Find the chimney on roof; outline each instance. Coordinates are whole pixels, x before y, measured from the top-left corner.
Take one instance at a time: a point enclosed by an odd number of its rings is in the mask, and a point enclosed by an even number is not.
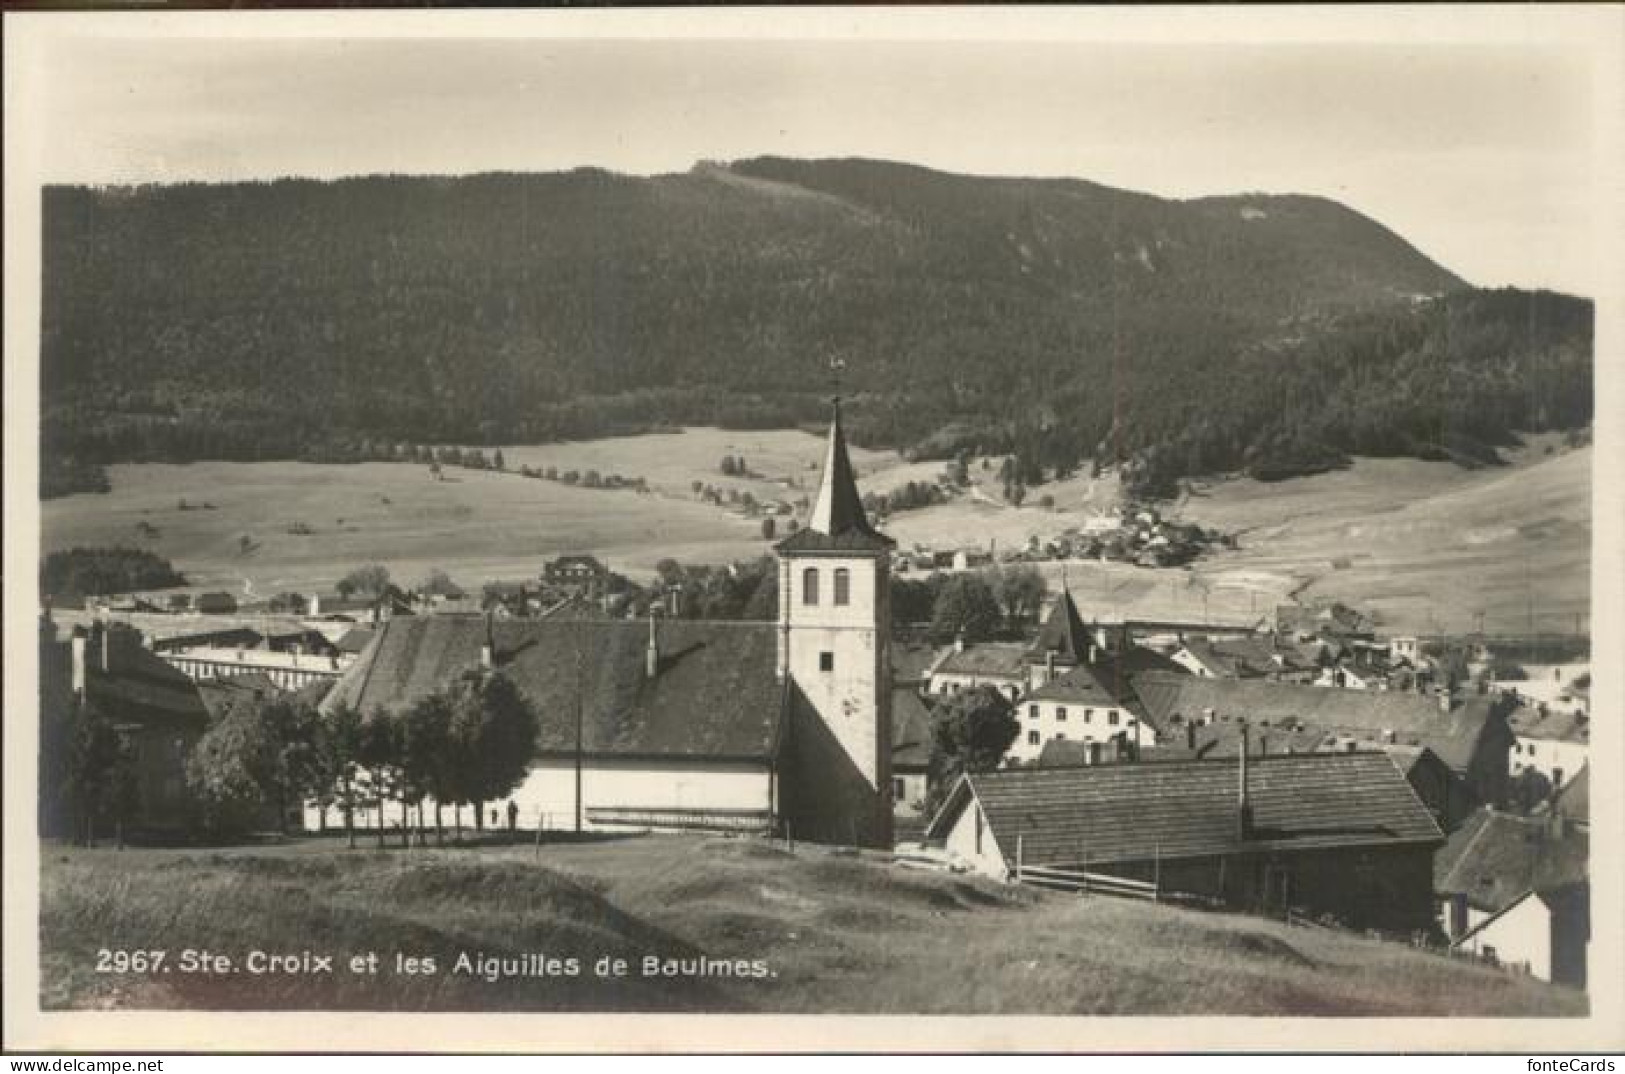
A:
[[[1238,755],[1238,788],[1237,837],[1238,841],[1245,841],[1251,837],[1253,825],[1252,810],[1248,792],[1248,732],[1246,722],[1240,721],[1241,732]]]
[[[104,672],[110,672],[111,668],[110,661],[111,631],[111,625],[104,623],[100,631],[99,645],[100,649],[100,669]]]
[[[72,671],[72,686],[76,699],[81,699],[85,696],[86,684],[86,637],[76,629],[71,637]]]
[[[316,617],[320,615],[320,598],[318,593],[310,593],[307,598],[307,615],[311,617]]]
[[[1186,723],[1186,741],[1187,749],[1194,750],[1196,746],[1196,725],[1194,721],[1190,721]]]
[[[666,613],[672,619],[679,618],[681,613],[681,591],[679,587],[673,586],[667,590]]]
[[[954,648],[956,652],[963,652],[966,647],[966,643],[965,634],[962,626],[955,635]]]
[[[652,607],[649,616],[649,632],[646,650],[646,662],[645,669],[647,678],[652,679],[658,675],[660,655],[658,644],[656,618]]]
[[[481,667],[488,669],[495,667],[495,650],[493,620],[493,613],[488,610],[484,616],[484,640],[481,648],[480,657]]]
[[[1045,683],[1052,681],[1055,677],[1055,653],[1053,648],[1045,651]]]

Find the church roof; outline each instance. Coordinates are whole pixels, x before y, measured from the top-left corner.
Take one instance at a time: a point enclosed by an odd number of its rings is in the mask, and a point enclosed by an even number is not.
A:
[[[1077,663],[1085,659],[1089,642],[1085,626],[1068,590],[1064,589],[1061,595],[1052,607],[1035,643],[1033,652],[1040,656],[1047,652],[1054,652],[1059,658]]]
[[[895,541],[872,528],[861,502],[846,445],[837,401],[829,434],[820,489],[806,524],[775,547],[782,552],[833,551],[885,551],[895,546]]]
[[[645,671],[648,625],[635,621],[512,620],[487,623],[483,617],[430,616],[392,619],[381,628],[373,643],[345,673],[321,706],[325,713],[344,703],[369,716],[380,710],[398,712],[480,662],[482,649],[490,638],[495,668],[510,677],[536,708],[541,722],[537,754],[555,755],[574,751],[576,708],[579,701],[585,754],[599,756],[763,760],[774,754],[783,687],[777,679],[777,627],[769,623],[666,621],[658,627],[659,666],[652,679]]]

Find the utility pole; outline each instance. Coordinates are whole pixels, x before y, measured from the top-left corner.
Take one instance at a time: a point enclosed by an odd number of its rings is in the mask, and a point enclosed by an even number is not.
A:
[[[579,836],[583,829],[583,804],[582,799],[583,777],[583,753],[584,695],[585,690],[584,673],[584,656],[581,639],[578,635],[575,646],[575,738],[574,763],[574,830]]]

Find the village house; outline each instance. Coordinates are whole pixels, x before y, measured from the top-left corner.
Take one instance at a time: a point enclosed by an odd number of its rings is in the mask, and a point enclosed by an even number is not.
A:
[[[1432,856],[1445,838],[1393,763],[1379,751],[1336,754],[1278,755],[1226,764],[1203,761],[1150,762],[1050,768],[1013,768],[962,776],[927,829],[926,841],[969,869],[1000,879],[1016,878],[1021,869],[1035,866],[1076,870],[1153,884],[1162,895],[1209,898],[1231,908],[1261,913],[1328,916],[1351,926],[1407,933],[1432,925]]]
[[[1340,602],[1331,602],[1309,607],[1296,604],[1278,605],[1276,611],[1276,629],[1278,634],[1304,642],[1316,638],[1346,641],[1358,640],[1371,641],[1375,639],[1375,626],[1366,615]]]
[[[1180,640],[1177,647],[1170,655],[1172,660],[1189,673],[1201,677],[1236,678],[1261,678],[1289,682],[1311,682],[1322,672],[1318,647],[1309,645],[1279,644],[1274,638],[1263,636],[1213,637],[1202,635],[1187,635]]]
[[[1083,663],[1037,687],[1023,699],[1016,712],[1023,727],[1005,756],[1005,764],[1033,762],[1051,742],[1065,741],[1121,747],[1131,754],[1157,741],[1157,730],[1145,721],[1144,707],[1132,688],[1132,672],[1126,671],[1124,654],[1107,655],[1096,648],[1093,661]],[[1138,650],[1126,658],[1132,662],[1139,653],[1147,661],[1158,658],[1148,650]]]
[[[1322,740],[1334,734],[1346,750],[1399,745],[1425,745],[1446,765],[1476,803],[1501,801],[1507,786],[1509,748],[1513,741],[1500,699],[1485,694],[1458,698],[1407,692],[1342,690],[1255,680],[1214,679],[1152,671],[1134,676],[1133,684],[1149,719],[1175,746],[1186,735],[1185,726],[1193,721],[1200,725],[1240,718],[1270,738],[1272,750],[1284,728]]]
[[[1069,591],[1064,589],[1051,605],[1034,643],[1008,642],[967,644],[962,637],[938,661],[929,674],[929,693],[941,696],[985,685],[996,688],[1015,703],[1028,693],[1082,663],[1101,650],[1096,636],[1085,626]]]
[[[558,618],[498,621],[493,617],[436,616],[388,621],[322,704],[324,714],[347,705],[367,716],[400,712],[468,668],[486,666],[511,678],[540,715],[540,735],[530,773],[510,797],[524,824],[553,827],[783,831],[799,840],[891,847],[893,815],[889,560],[893,542],[872,527],[861,506],[837,408],[828,439],[822,486],[805,526],[778,544],[780,621],[773,623]],[[567,557],[571,571],[593,572],[579,557]],[[323,819],[311,808],[306,825],[321,828]]]
[[[1565,824],[1561,817],[1524,818],[1486,808],[1479,810],[1452,836],[1435,861],[1435,886],[1444,928],[1453,950],[1484,957],[1546,981],[1584,987],[1590,942],[1588,835]]]
[[[122,810],[117,818],[126,831],[179,831],[191,823],[191,799],[187,789],[185,767],[188,754],[209,726],[209,711],[195,683],[143,646],[139,633],[120,624],[97,622],[86,628],[74,628],[67,640],[58,640],[56,627],[47,620],[41,625],[41,730],[45,720],[67,721],[76,707],[88,710],[108,719],[129,751],[133,777],[133,808]]]
[[[1506,719],[1515,738],[1510,748],[1509,764],[1512,777],[1531,769],[1545,777],[1554,791],[1562,788],[1566,780],[1579,773],[1589,760],[1589,718],[1583,714],[1554,710],[1543,704],[1519,706]]]
[[[549,561],[543,567],[542,580],[552,587],[567,588],[586,593],[596,593],[608,577],[608,568],[594,556],[583,554],[566,554]]]

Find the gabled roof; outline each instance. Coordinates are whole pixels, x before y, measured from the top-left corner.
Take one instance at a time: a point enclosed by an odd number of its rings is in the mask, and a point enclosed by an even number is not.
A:
[[[1552,890],[1586,880],[1588,873],[1589,839],[1584,833],[1553,834],[1550,820],[1523,818],[1484,807],[1467,818],[1437,854],[1434,861],[1435,891],[1442,895],[1463,895],[1471,905],[1492,913],[1505,909],[1528,892]]]
[[[1089,641],[1088,633],[1068,589],[1063,588],[1062,593],[1053,604],[1034,644],[1032,651],[1040,657],[1047,653],[1055,653],[1058,660],[1080,664],[1087,656]]]
[[[952,674],[996,678],[1025,679],[1027,647],[1019,643],[978,643],[950,652],[937,664],[932,674]]]
[[[872,527],[863,508],[846,445],[837,400],[829,433],[820,489],[806,524],[775,547],[781,552],[854,551],[884,551],[895,547],[895,542]]]
[[[892,727],[893,739],[892,762],[895,769],[925,770],[929,763],[931,748],[930,710],[917,691],[909,686],[896,686],[893,691],[892,706]]]
[[[145,648],[127,631],[114,629],[107,650],[108,667],[101,667],[96,637],[87,640],[86,699],[93,707],[116,723],[200,727],[208,722],[209,714],[196,685],[189,677]]]
[[[1212,638],[1204,636],[1191,636],[1186,639],[1184,647],[1190,655],[1216,675],[1234,678],[1262,677],[1281,668],[1286,661],[1276,661],[1277,650],[1272,641],[1254,637],[1232,638]],[[1293,664],[1299,664],[1300,660],[1294,659]]]
[[[375,630],[369,627],[355,626],[348,630],[339,638],[335,644],[336,649],[342,653],[360,653],[371,641],[375,634]]]
[[[1298,850],[1404,844],[1436,845],[1444,839],[1434,820],[1393,763],[1381,752],[1266,757],[1248,763],[1248,790],[1254,818],[1250,838],[1240,839],[1237,828],[1238,765],[1198,761],[1148,762],[1065,768],[1018,768],[965,776],[928,828],[927,839],[942,839],[973,792],[1000,847],[1012,854],[1019,834],[1026,863],[1064,865],[1197,857],[1265,850]]]
[[[1211,708],[1216,716],[1244,717],[1256,725],[1265,718],[1275,723],[1293,719],[1317,729],[1376,737],[1393,730],[1396,744],[1426,744],[1455,771],[1465,771],[1483,736],[1497,721],[1492,697],[1474,697],[1444,713],[1435,699],[1425,695],[1395,691],[1355,690],[1254,680],[1236,680],[1147,672],[1134,677],[1134,687],[1146,706],[1148,719],[1160,728],[1169,726],[1174,714],[1185,720],[1198,718]]]
[[[1585,714],[1550,710],[1543,713],[1537,706],[1523,706],[1513,711],[1507,718],[1508,726],[1520,738],[1580,744],[1587,744],[1589,740],[1589,719]]]
[[[398,712],[478,663],[490,629],[496,668],[511,677],[542,718],[537,752],[544,754],[574,751],[577,704],[581,706],[585,751],[592,755],[766,760],[773,752],[783,689],[777,678],[777,642],[775,624],[667,621],[658,625],[659,670],[651,680],[645,672],[648,624],[634,621],[514,620],[488,623],[484,618],[420,617],[387,621],[373,643],[343,675],[321,706],[325,713],[345,704],[369,715],[379,710]]]

